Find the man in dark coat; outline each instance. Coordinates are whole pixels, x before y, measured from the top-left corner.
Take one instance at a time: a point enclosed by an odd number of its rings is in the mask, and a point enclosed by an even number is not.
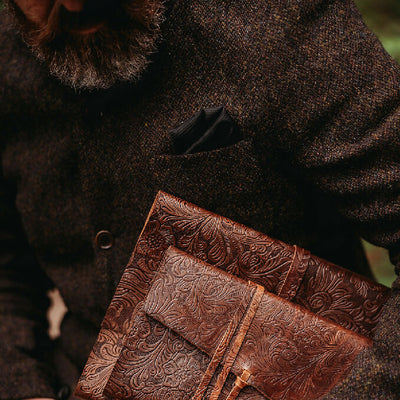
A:
[[[324,258],[362,273],[368,274],[358,235],[389,249],[394,264],[400,269],[400,70],[365,25],[351,0],[172,0],[162,4],[160,0],[44,0],[9,0],[8,8],[0,16],[0,105],[1,157],[0,216],[1,220],[0,313],[0,399],[54,398],[65,383],[73,385],[86,360],[106,310],[157,191],[161,189],[282,240],[303,247]],[[400,397],[400,286],[397,281],[379,325],[373,348],[360,355],[349,378],[336,387],[328,399],[395,399]],[[172,130],[202,109],[222,109],[228,112],[242,134],[230,143],[190,154],[180,154],[174,145]],[[62,326],[62,336],[56,344],[49,342],[46,332],[47,288],[58,287],[69,310]]]

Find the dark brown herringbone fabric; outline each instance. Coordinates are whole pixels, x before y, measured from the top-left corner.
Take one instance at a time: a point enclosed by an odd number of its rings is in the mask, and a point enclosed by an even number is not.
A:
[[[400,246],[400,188],[399,137],[400,69],[364,25],[354,5],[348,0],[269,0],[175,0],[168,3],[168,16],[163,27],[163,40],[150,68],[138,83],[117,86],[107,91],[77,93],[47,76],[46,67],[38,63],[18,37],[4,12],[0,17],[0,116],[2,175],[1,184],[0,355],[0,399],[51,396],[60,384],[47,358],[52,352],[44,333],[45,289],[54,284],[59,288],[70,311],[63,325],[62,344],[69,359],[81,369],[92,345],[106,309],[157,191],[163,190],[287,242],[298,245],[329,260],[359,271],[367,271],[357,234],[361,234],[373,243],[390,248],[393,258],[398,257]],[[224,106],[243,133],[243,139],[230,147],[194,154],[175,156],[169,131],[204,108]],[[399,342],[398,311],[393,303],[382,322],[382,335],[377,337],[376,363],[384,366],[381,380],[368,369],[354,373],[372,383],[379,395],[395,396],[399,389],[387,384],[390,375],[399,370],[398,359],[393,343]],[[115,239],[112,249],[101,249],[94,240],[99,230],[109,230]],[[361,363],[367,365],[372,358],[369,352]]]

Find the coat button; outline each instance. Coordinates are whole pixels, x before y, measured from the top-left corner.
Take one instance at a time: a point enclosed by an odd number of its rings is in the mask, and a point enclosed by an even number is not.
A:
[[[113,246],[114,242],[114,238],[112,234],[108,231],[107,230],[103,230],[98,232],[95,238],[95,242],[97,246],[101,249],[105,250],[109,249]]]
[[[71,390],[69,386],[68,385],[65,385],[61,386],[57,394],[57,400],[67,400],[69,397],[71,393]]]

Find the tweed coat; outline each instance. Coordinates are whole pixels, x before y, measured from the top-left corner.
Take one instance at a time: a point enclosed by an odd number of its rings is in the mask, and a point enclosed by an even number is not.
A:
[[[357,235],[389,249],[395,265],[400,255],[400,133],[400,69],[364,24],[354,4],[348,0],[170,0],[160,44],[150,67],[139,81],[93,92],[75,91],[49,76],[45,66],[36,61],[19,37],[5,11],[0,16],[0,136],[1,163],[0,376],[0,398],[54,397],[63,380],[55,369],[67,370],[67,361],[54,364],[53,345],[46,337],[45,313],[48,303],[45,290],[56,285],[70,310],[63,323],[59,346],[70,363],[82,369],[107,307],[157,191],[161,189],[285,241],[298,244],[327,259],[360,272],[368,273]],[[399,388],[400,299],[396,287],[382,320],[373,349],[360,357],[349,380],[337,388],[332,398],[396,398]],[[174,155],[169,132],[203,108],[224,106],[244,135],[242,140],[225,148],[188,155]],[[114,245],[106,250],[96,244],[95,237],[103,229],[112,233]]]

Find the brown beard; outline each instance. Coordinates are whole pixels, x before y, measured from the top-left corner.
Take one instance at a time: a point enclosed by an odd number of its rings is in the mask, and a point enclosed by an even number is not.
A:
[[[36,56],[48,66],[50,73],[59,79],[64,83],[77,89],[93,89],[108,88],[118,82],[134,81],[138,79],[148,64],[150,55],[155,51],[160,32],[160,28],[164,9],[161,0],[88,0],[83,11],[79,13],[70,13],[63,6],[56,2],[45,25],[39,29],[27,20],[12,0],[7,0],[9,8],[13,13],[24,39]],[[95,22],[97,17],[106,19],[106,24],[98,31],[92,34],[82,35],[73,33],[73,29],[87,23]]]

